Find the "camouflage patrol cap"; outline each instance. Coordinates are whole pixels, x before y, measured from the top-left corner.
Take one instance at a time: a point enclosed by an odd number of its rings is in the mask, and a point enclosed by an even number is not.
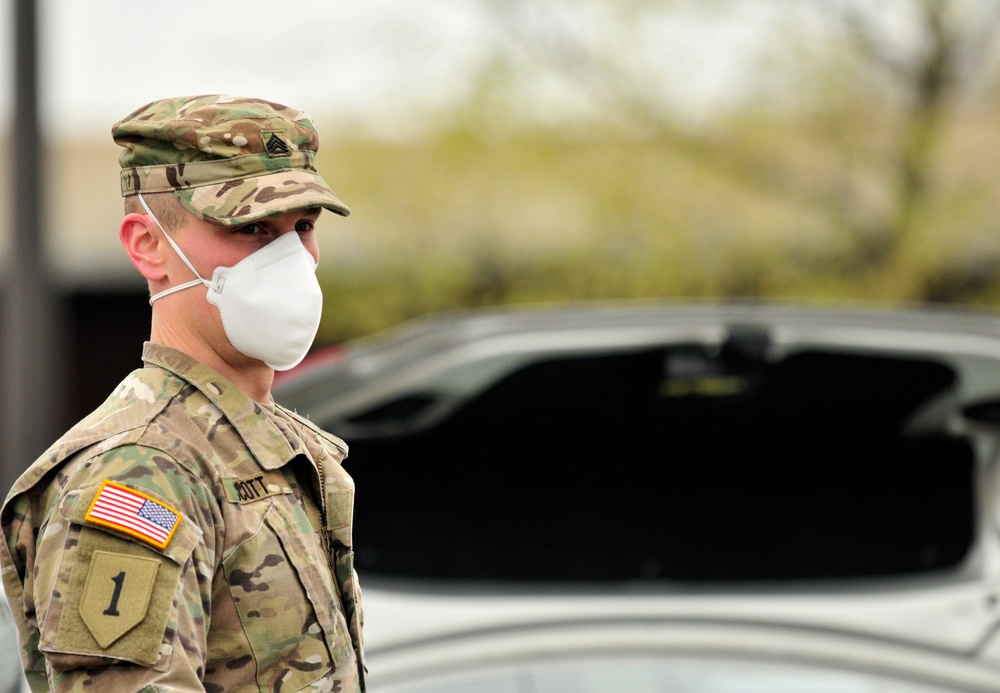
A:
[[[238,226],[284,212],[321,206],[345,217],[351,213],[347,206],[336,196],[314,168],[319,143],[317,130],[307,114],[283,105],[259,99],[220,95],[206,95],[158,100],[143,106],[112,126],[112,137],[124,150],[120,155],[122,196],[170,191],[197,217],[222,226]]]

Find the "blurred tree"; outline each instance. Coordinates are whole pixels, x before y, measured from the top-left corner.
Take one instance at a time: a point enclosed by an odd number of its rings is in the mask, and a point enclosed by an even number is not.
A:
[[[673,136],[678,147],[691,144],[690,131],[677,117],[708,88],[713,67],[704,63],[703,56],[686,55],[683,48],[733,22],[734,7],[747,4],[734,0],[559,0],[483,0],[502,34],[495,44],[493,61],[487,61],[480,80],[482,97],[491,98],[489,110],[507,125],[531,122],[570,127],[570,132],[610,125],[630,137]],[[696,37],[685,37],[686,32],[697,32]]]
[[[337,188],[358,212],[349,219],[354,241],[340,247],[338,272],[325,277],[329,294],[370,307],[362,312],[329,311],[322,338],[334,342],[427,312],[480,305],[572,299],[750,297],[819,300],[935,301],[1000,305],[1000,240],[994,230],[1000,210],[1000,92],[998,88],[1000,3],[992,0],[821,0],[810,3],[781,3],[753,0],[478,0],[493,12],[491,52],[469,94],[443,111],[423,138],[337,144],[320,155],[352,172]]]
[[[991,98],[996,83],[1000,4],[993,0],[821,0],[809,6],[783,6],[783,11],[761,10],[763,4],[736,0],[693,3],[682,0],[599,0],[539,3],[532,0],[489,0],[497,25],[505,28],[510,41],[502,44],[480,83],[491,120],[508,128],[527,119],[571,120],[614,126],[631,137],[650,137],[749,187],[827,207],[827,214],[851,240],[848,265],[854,272],[876,270],[894,262],[917,225],[921,208],[933,194],[935,159],[958,110],[974,99]],[[767,130],[773,149],[755,149],[752,136],[715,115],[693,123],[677,102],[677,83],[693,84],[712,68],[696,58],[681,62],[665,42],[679,39],[671,28],[730,24],[743,17],[771,41],[768,63],[750,61],[741,81],[729,88],[739,92],[723,112],[728,117],[754,102],[767,108],[766,123],[751,119],[751,126]],[[802,131],[803,121],[819,114],[841,130],[831,141],[840,147],[841,174],[824,177],[803,176],[802,164],[776,149],[784,146],[789,130]],[[874,143],[867,161],[857,161],[857,141],[876,134],[860,132],[874,127],[881,142]],[[830,148],[830,140],[811,143],[820,151]],[[726,35],[716,32],[713,41],[725,47]]]
[[[956,110],[973,99],[989,96],[996,83],[996,50],[1000,27],[1000,4],[990,0],[912,0],[874,3],[861,0],[820,0],[815,5],[833,19],[847,50],[855,56],[859,89],[851,91],[850,98],[890,99],[897,111],[898,133],[894,148],[895,164],[888,172],[892,203],[870,233],[858,233],[860,256],[868,265],[881,266],[891,259],[914,232],[922,206],[930,196],[937,151],[944,144],[948,125]]]

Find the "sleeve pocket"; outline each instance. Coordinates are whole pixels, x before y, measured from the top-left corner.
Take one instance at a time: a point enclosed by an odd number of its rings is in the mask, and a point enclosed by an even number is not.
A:
[[[78,495],[63,507],[67,519],[54,591],[46,601],[40,648],[55,671],[128,662],[163,671],[167,668],[171,652],[181,571],[200,538],[200,533],[190,521],[182,518],[167,545],[161,549],[111,528],[88,522],[85,518],[96,491]]]

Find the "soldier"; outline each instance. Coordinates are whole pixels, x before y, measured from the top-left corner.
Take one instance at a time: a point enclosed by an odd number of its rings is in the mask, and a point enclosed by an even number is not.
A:
[[[131,262],[149,283],[152,309],[151,338],[143,347],[143,367],[128,375],[107,400],[44,453],[13,486],[0,516],[3,581],[19,634],[22,661],[32,691],[364,691],[361,604],[351,545],[354,484],[341,465],[348,446],[270,399],[274,371],[293,367],[303,358],[315,335],[323,302],[315,271],[319,253],[313,225],[322,208],[344,216],[350,212],[314,169],[318,135],[308,115],[264,100],[213,95],[167,99],[148,104],[112,126],[113,139],[124,148],[120,160],[125,212],[119,235]]]

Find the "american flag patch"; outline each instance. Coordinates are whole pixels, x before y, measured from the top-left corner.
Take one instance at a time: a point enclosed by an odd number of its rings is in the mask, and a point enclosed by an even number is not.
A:
[[[167,547],[183,515],[175,509],[132,489],[111,481],[105,481],[93,501],[85,517],[86,521],[114,529],[126,533],[160,549]]]

